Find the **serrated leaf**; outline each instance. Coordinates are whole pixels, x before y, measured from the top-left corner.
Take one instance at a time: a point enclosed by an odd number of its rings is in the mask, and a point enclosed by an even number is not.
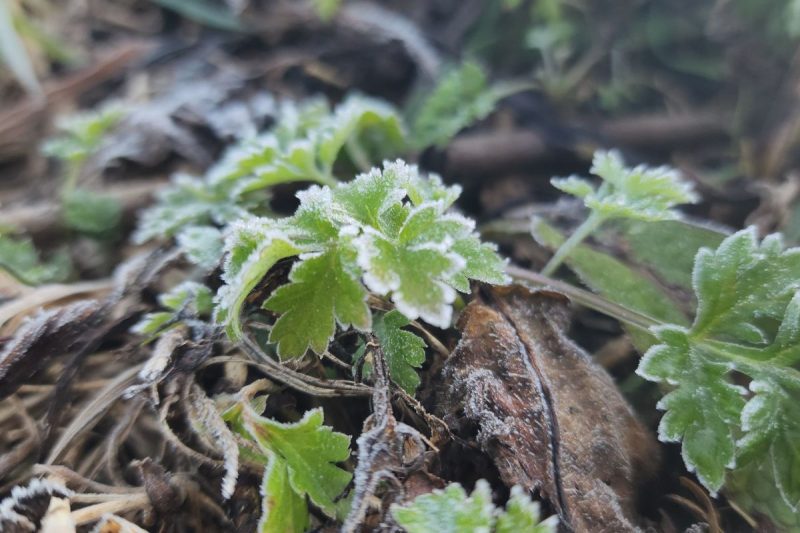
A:
[[[557,516],[540,522],[539,506],[518,486],[513,487],[505,510],[496,508],[492,501],[491,489],[485,480],[481,479],[476,482],[474,491],[469,497],[459,483],[451,483],[444,489],[419,496],[412,502],[405,506],[392,505],[391,511],[397,523],[409,533],[429,533],[435,531],[441,533],[510,533],[514,532],[539,533],[555,533],[558,522]]]
[[[596,151],[590,172],[603,180],[598,188],[587,180],[574,176],[567,178],[556,178],[550,181],[556,188],[583,199],[587,207],[603,219],[626,218],[630,219],[652,221],[676,219],[679,215],[672,209],[676,205],[695,202],[698,198],[694,192],[691,183],[684,181],[676,170],[666,167],[653,168],[642,165],[628,169],[618,151]]]
[[[45,155],[55,157],[74,164],[82,163],[92,152],[98,148],[105,134],[118,123],[125,113],[118,105],[108,105],[97,110],[60,118],[56,125],[61,134],[49,140],[43,145],[42,150]]]
[[[264,473],[261,490],[262,502],[262,512],[258,525],[258,531],[265,533],[279,532],[294,533],[301,533],[306,532],[309,524],[309,515],[305,499],[294,491],[289,481],[289,473],[286,461],[277,454],[271,453]]]
[[[38,285],[44,283],[65,281],[70,275],[72,271],[72,265],[68,254],[63,251],[55,253],[48,260],[43,260],[32,241],[28,238],[17,238],[7,235],[0,235],[0,269],[4,270],[24,283],[31,285]]]
[[[683,441],[683,455],[688,467],[695,470],[700,480],[713,492],[724,485],[727,469],[737,468],[734,478],[741,479],[745,470],[754,482],[769,454],[773,454],[769,461],[781,467],[770,474],[788,504],[800,493],[800,477],[790,472],[800,463],[795,443],[797,432],[796,396],[800,386],[800,374],[792,367],[800,358],[800,295],[797,290],[800,279],[800,249],[784,250],[779,236],[768,236],[759,243],[752,227],[725,238],[716,250],[704,249],[697,254],[693,275],[694,288],[698,302],[697,314],[691,327],[663,326],[653,330],[660,341],[645,354],[637,373],[650,380],[666,382],[676,387],[658,403],[666,411],[658,431],[662,440]],[[730,374],[733,370],[752,378],[751,389],[755,394],[745,404],[744,389],[732,383]],[[790,406],[791,415],[785,416],[784,406]]]
[[[225,246],[227,252],[222,277],[225,284],[219,290],[215,298],[215,320],[223,324],[229,337],[234,340],[238,339],[242,334],[240,313],[245,300],[251,291],[277,261],[298,254],[301,250],[294,242],[287,228],[278,221],[267,219],[248,219],[233,224],[229,230]]]
[[[391,379],[410,394],[414,394],[420,383],[420,380],[415,369],[421,367],[425,360],[425,341],[415,334],[402,329],[410,324],[410,320],[398,311],[394,310],[384,314],[378,314],[373,321],[373,331],[379,340],[385,356]]]
[[[302,356],[309,347],[316,353],[323,353],[334,336],[337,323],[345,329],[351,325],[360,330],[368,330],[371,324],[371,316],[366,301],[367,293],[360,281],[360,271],[355,262],[355,252],[351,249],[337,247],[312,257],[308,257],[295,265],[290,274],[288,283],[278,288],[264,304],[265,308],[282,314],[273,326],[270,336],[270,342],[277,342],[277,354],[282,358]]]
[[[226,283],[218,295],[218,320],[228,324],[230,335],[237,335],[240,330],[237,315],[247,294],[278,258],[300,254],[288,285],[278,288],[266,307],[282,314],[273,328],[270,340],[277,343],[282,357],[299,357],[309,347],[318,353],[323,352],[335,331],[335,321],[344,327],[369,328],[369,315],[365,311],[366,287],[381,295],[390,296],[399,311],[412,320],[420,317],[437,326],[448,327],[456,290],[469,290],[468,278],[497,283],[505,283],[504,263],[497,255],[493,246],[481,243],[474,231],[474,222],[461,216],[445,212],[457,190],[443,186],[438,179],[427,185],[416,168],[399,161],[385,164],[383,171],[375,169],[335,188],[314,186],[297,194],[301,204],[294,216],[279,220],[260,218],[233,225],[226,242],[227,258],[224,276]],[[272,241],[284,243],[275,256],[270,250]],[[405,199],[412,183],[417,204]],[[246,270],[248,282],[243,284],[242,275]]]
[[[470,232],[471,228],[459,219],[443,216],[439,204],[422,204],[409,212],[406,219],[397,231],[388,235],[377,232],[367,231],[354,240],[358,253],[358,264],[365,270],[364,281],[370,289],[380,294],[389,293],[398,310],[411,319],[420,317],[433,325],[444,328],[449,327],[452,314],[451,304],[454,300],[456,293],[449,282],[466,267],[466,260],[452,250],[454,237]]]
[[[176,237],[177,243],[188,259],[193,263],[207,270],[212,270],[219,265],[223,255],[223,244],[224,242],[222,233],[218,228],[211,226],[188,226],[181,230]]]
[[[540,520],[540,506],[538,502],[532,501],[529,495],[519,486],[514,486],[511,491],[511,495],[507,503],[505,512],[499,514],[495,528],[495,533],[516,533],[520,532],[533,533],[555,533],[557,529],[558,517],[554,515],[543,521]]]
[[[302,497],[308,496],[311,501],[330,517],[335,516],[337,509],[337,499],[349,483],[353,476],[335,464],[349,459],[350,436],[335,432],[328,426],[323,425],[323,410],[319,408],[307,411],[300,421],[293,423],[283,423],[260,416],[247,403],[239,402],[225,412],[224,418],[259,446],[266,455],[274,454],[286,464],[289,484],[293,492]]]
[[[392,514],[399,525],[409,533],[429,533],[433,531],[440,533],[489,533],[494,525],[494,511],[489,484],[484,480],[478,480],[472,494],[468,496],[460,484],[452,483],[442,490],[438,490],[419,496],[410,504],[404,507],[392,506]]]
[[[489,85],[487,76],[481,67],[474,63],[467,62],[445,74],[422,104],[413,122],[413,136],[416,144],[421,147],[435,145],[442,147],[461,130],[476,121],[484,118],[492,112],[499,98]]]

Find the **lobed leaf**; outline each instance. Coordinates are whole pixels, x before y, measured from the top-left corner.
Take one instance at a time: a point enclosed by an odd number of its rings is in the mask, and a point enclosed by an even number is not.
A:
[[[684,460],[706,487],[715,492],[724,485],[728,469],[736,468],[734,478],[766,476],[772,480],[786,505],[796,507],[800,497],[800,476],[796,475],[800,455],[795,444],[798,431],[796,400],[800,386],[800,373],[792,367],[800,360],[800,295],[800,249],[784,249],[780,238],[774,234],[759,242],[752,227],[725,238],[716,250],[704,249],[697,253],[692,280],[699,306],[692,327],[666,326],[652,330],[659,342],[648,350],[636,371],[649,380],[669,383],[675,387],[658,405],[666,411],[658,430],[663,441],[682,441]],[[731,371],[749,376],[752,395],[746,400],[747,391],[732,382]],[[770,473],[764,466],[767,462],[775,466]]]
[[[419,496],[411,503],[405,506],[392,505],[391,511],[397,523],[409,533],[427,533],[434,531],[445,533],[509,533],[514,532],[547,533],[555,533],[559,519],[554,516],[540,522],[540,512],[538,503],[532,502],[529,495],[518,486],[513,487],[505,510],[496,508],[493,503],[489,484],[482,479],[477,481],[474,491],[469,497],[459,483],[452,483],[442,490],[438,490]]]
[[[446,211],[457,195],[458,189],[444,186],[438,178],[428,181],[416,168],[399,161],[385,164],[383,171],[374,169],[334,188],[314,186],[297,194],[301,204],[294,216],[283,219],[254,218],[247,222],[234,224],[226,240],[227,259],[223,278],[226,283],[218,295],[218,319],[226,325],[233,339],[241,332],[238,315],[245,297],[279,258],[300,255],[290,275],[289,283],[276,290],[263,307],[281,314],[270,333],[270,341],[277,343],[281,358],[302,356],[309,347],[317,353],[323,352],[334,334],[337,322],[342,328],[370,329],[370,316],[366,303],[367,289],[391,298],[398,310],[410,319],[422,318],[434,325],[449,327],[456,290],[467,291],[469,278],[496,283],[505,283],[504,264],[492,245],[481,243],[470,220]]]
[[[224,413],[223,417],[245,436],[254,442],[266,456],[270,458],[268,465],[273,462],[272,456],[278,456],[272,466],[279,470],[284,463],[292,495],[286,491],[286,482],[279,479],[283,472],[265,472],[265,490],[274,487],[278,491],[265,493],[263,498],[272,500],[273,507],[281,509],[282,520],[287,520],[285,513],[291,512],[293,522],[297,520],[299,503],[291,501],[296,496],[302,498],[306,496],[327,515],[332,517],[336,515],[338,498],[350,482],[352,475],[335,464],[349,459],[350,437],[323,425],[323,410],[319,408],[308,411],[299,422],[283,423],[258,415],[247,402],[238,402]]]
[[[676,205],[696,202],[698,197],[693,190],[691,183],[684,181],[676,170],[666,167],[653,168],[642,165],[628,169],[618,151],[596,151],[590,172],[602,179],[602,183],[597,187],[587,180],[574,176],[566,178],[556,178],[550,181],[557,188],[567,193],[583,199],[587,207],[604,219],[624,218],[638,220],[653,221],[677,219],[679,215],[673,209]]]
[[[373,321],[373,331],[378,338],[384,353],[389,371],[390,378],[407,392],[413,395],[420,384],[420,380],[415,369],[421,367],[425,360],[425,341],[415,334],[402,329],[410,324],[410,320],[397,310],[393,310],[386,313],[377,315]]]
[[[487,75],[480,66],[471,62],[467,62],[445,74],[422,104],[413,121],[413,131],[416,144],[421,147],[436,145],[442,147],[461,130],[476,121],[484,118],[492,112],[499,98],[489,85]]]

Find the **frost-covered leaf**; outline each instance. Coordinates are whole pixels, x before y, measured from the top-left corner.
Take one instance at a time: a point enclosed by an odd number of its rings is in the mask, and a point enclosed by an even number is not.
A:
[[[467,62],[446,73],[422,104],[414,119],[413,125],[414,141],[419,147],[435,145],[443,146],[461,130],[475,122],[484,118],[492,112],[497,102],[508,93],[490,86],[487,76],[483,69],[475,63]]]
[[[116,105],[109,105],[95,111],[91,111],[62,118],[57,122],[57,128],[62,134],[47,141],[42,148],[45,155],[56,157],[72,164],[78,164],[82,162],[95,150],[99,147],[103,138],[119,121],[124,115],[123,109]]]
[[[366,231],[354,241],[358,250],[358,263],[365,270],[364,281],[371,290],[380,294],[390,294],[398,310],[410,318],[420,317],[433,325],[444,328],[449,327],[452,314],[451,305],[457,294],[450,282],[466,267],[466,260],[452,249],[456,237],[467,236],[472,228],[459,218],[443,215],[438,204],[423,204],[406,214],[403,224],[398,228],[388,228],[389,233]]]
[[[417,169],[399,161],[385,164],[383,171],[374,169],[334,188],[314,186],[298,194],[300,205],[295,215],[284,219],[255,218],[232,225],[226,243],[225,285],[218,295],[218,319],[226,324],[233,339],[241,332],[238,315],[243,301],[255,285],[279,259],[299,254],[288,284],[276,290],[264,307],[282,314],[272,329],[270,340],[277,343],[281,357],[299,357],[309,348],[318,353],[324,351],[335,331],[335,324],[365,330],[370,328],[370,317],[365,303],[367,292],[364,286],[377,293],[391,298],[398,310],[410,319],[422,318],[439,327],[449,327],[456,290],[469,291],[468,278],[493,283],[505,283],[504,263],[497,255],[493,246],[479,242],[472,220],[446,211],[457,195],[459,189],[444,186],[438,178],[431,179],[420,175]]]
[[[385,102],[364,96],[355,95],[347,98],[315,133],[314,138],[319,161],[323,169],[330,169],[338,158],[342,149],[348,147],[348,143],[357,143],[366,147],[373,146],[376,139],[383,147],[383,153],[377,155],[381,157],[400,150],[404,147],[406,134],[400,118],[395,109]]]
[[[553,179],[552,183],[556,188],[583,199],[587,207],[603,219],[624,218],[651,221],[677,219],[678,215],[672,208],[677,205],[696,202],[698,198],[689,182],[683,180],[677,171],[668,167],[653,168],[642,165],[632,168],[626,167],[620,154],[616,151],[599,151],[595,153],[590,172],[601,178],[602,183],[597,187],[587,180],[576,176]]]
[[[230,338],[236,340],[242,334],[240,314],[245,300],[250,292],[276,262],[284,258],[296,255],[302,251],[294,242],[286,228],[278,221],[266,219],[247,219],[233,224],[229,229],[225,244],[226,255],[222,278],[225,283],[219,290],[215,298],[215,320],[223,324]]]
[[[539,533],[556,533],[558,521],[556,516],[540,521],[539,503],[533,502],[520,486],[513,487],[506,509],[496,508],[492,501],[491,490],[486,480],[477,480],[474,491],[469,497],[459,483],[451,483],[444,489],[419,496],[409,505],[403,506],[393,505],[391,511],[397,523],[409,533],[428,533],[432,532],[447,533],[510,533],[514,532]]]
[[[421,382],[415,369],[421,367],[425,360],[425,341],[415,334],[401,328],[410,325],[410,320],[398,311],[394,310],[387,313],[377,315],[373,322],[373,331],[379,340],[386,359],[390,378],[412,396]]]
[[[360,273],[355,261],[355,254],[352,249],[336,247],[297,263],[290,273],[289,283],[278,288],[264,304],[265,308],[282,314],[271,330],[270,340],[277,343],[277,352],[279,356],[302,354],[310,347],[315,353],[323,353],[332,339],[337,324],[346,329],[351,325],[361,330],[369,329],[371,321],[369,309],[366,303],[367,293],[359,279]]]
[[[155,336],[161,334],[164,330],[178,325],[186,318],[192,317],[197,318],[205,318],[211,315],[213,304],[213,296],[211,290],[206,286],[196,282],[186,281],[176,286],[166,293],[159,295],[159,302],[166,311],[158,311],[145,314],[139,322],[131,328],[132,332],[147,336]]]
[[[552,516],[543,521],[541,519],[539,503],[532,501],[529,495],[519,486],[514,486],[511,491],[511,495],[507,503],[505,512],[499,514],[495,528],[495,533],[515,533],[519,532],[534,533],[553,533],[557,532],[558,516]]]
[[[264,473],[261,490],[262,502],[262,513],[258,525],[258,531],[262,533],[282,532],[289,533],[303,533],[308,530],[309,520],[309,514],[305,499],[292,488],[289,479],[289,472],[286,460],[277,454],[272,452]]]
[[[442,490],[438,490],[419,496],[409,505],[403,507],[392,505],[392,514],[399,525],[409,533],[429,533],[435,531],[441,533],[490,533],[495,521],[490,485],[484,480],[479,480],[470,497],[459,483],[452,483]]]
[[[772,234],[759,243],[753,227],[725,238],[716,250],[702,249],[696,256],[693,278],[698,307],[694,322],[689,328],[672,325],[653,329],[659,342],[646,353],[637,372],[648,380],[665,382],[676,387],[658,403],[666,411],[658,431],[663,441],[683,441],[683,457],[688,466],[710,490],[715,491],[724,485],[727,469],[749,468],[747,463],[761,463],[769,452],[775,455],[771,462],[791,470],[797,463],[797,446],[781,444],[796,441],[797,427],[794,407],[784,409],[796,401],[800,383],[800,372],[793,368],[800,359],[800,248],[784,250],[780,237]],[[800,495],[800,476],[776,474],[775,479],[783,495]],[[732,370],[750,377],[753,396],[745,403],[745,389],[732,383]]]
[[[9,235],[0,235],[0,269],[4,270],[24,283],[31,285],[36,285],[44,283],[65,281],[70,275],[72,271],[72,265],[68,254],[64,251],[59,251],[46,260],[42,259],[35,246],[29,238],[15,238]]]
[[[103,236],[115,232],[120,222],[122,214],[122,208],[118,200],[86,189],[75,189],[63,194],[63,213],[64,223],[70,228],[83,233],[94,236]]]
[[[260,416],[245,402],[239,402],[225,412],[224,418],[248,438],[258,445],[266,456],[276,455],[279,461],[284,463],[288,474],[288,483],[294,493],[301,498],[307,496],[318,507],[329,516],[335,516],[337,509],[337,500],[352,478],[352,474],[335,465],[350,458],[350,437],[334,431],[328,426],[323,425],[323,410],[319,408],[308,411],[299,422],[283,423]],[[296,510],[295,503],[275,501],[276,505]],[[280,494],[264,494],[265,498],[279,498],[286,493],[283,487]]]
[[[219,265],[223,254],[223,236],[221,230],[212,226],[189,226],[180,231],[176,238],[178,244],[188,259],[195,264],[207,270],[212,270]]]
[[[248,216],[250,204],[239,202],[231,198],[230,184],[220,183],[210,183],[203,179],[184,174],[175,174],[171,180],[171,184],[157,193],[157,202],[142,213],[139,220],[139,225],[134,235],[134,242],[141,243],[156,238],[167,238],[173,236],[185,227],[194,225],[225,224]]]

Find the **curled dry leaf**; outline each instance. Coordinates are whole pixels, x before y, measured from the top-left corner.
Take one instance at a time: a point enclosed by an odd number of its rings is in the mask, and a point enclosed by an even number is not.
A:
[[[519,286],[485,289],[464,311],[459,323],[463,336],[443,370],[442,402],[446,418],[455,430],[464,433],[466,428],[477,427],[477,435],[461,435],[476,438],[483,451],[492,458],[505,484],[537,492],[553,506],[565,526],[575,531],[634,531],[639,521],[636,510],[638,486],[657,468],[658,449],[655,441],[637,420],[607,373],[564,334],[568,319],[564,296],[549,292],[534,292]]]

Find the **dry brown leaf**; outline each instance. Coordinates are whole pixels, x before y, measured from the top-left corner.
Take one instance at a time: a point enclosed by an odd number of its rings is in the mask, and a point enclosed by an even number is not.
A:
[[[519,286],[484,289],[481,297],[472,302],[464,311],[459,324],[464,336],[443,368],[444,386],[441,393],[446,419],[464,438],[475,437],[482,449],[494,462],[504,483],[509,486],[520,485],[530,491],[539,492],[557,511],[563,524],[575,531],[634,531],[639,521],[636,510],[638,488],[641,480],[649,476],[658,465],[658,448],[654,439],[636,419],[608,374],[564,334],[568,319],[565,296],[550,292],[534,292]],[[477,427],[477,435],[463,435],[464,428]]]

